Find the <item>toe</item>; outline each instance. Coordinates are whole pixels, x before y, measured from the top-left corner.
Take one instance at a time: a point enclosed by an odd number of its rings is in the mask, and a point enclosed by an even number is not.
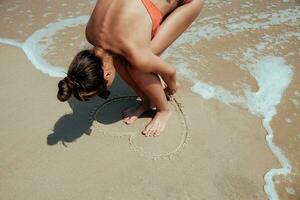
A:
[[[154,136],[156,136],[160,135],[161,130],[161,126],[159,125],[158,125],[156,130],[154,134]]]
[[[147,134],[147,135],[151,137],[152,136],[153,136],[156,130],[157,125],[154,121],[152,124],[151,122],[151,126]]]
[[[147,136],[150,137],[153,135],[153,126],[151,126],[151,127],[147,133]]]
[[[155,136],[155,137],[159,135],[160,135],[160,131],[161,130],[157,129],[154,134],[153,136]]]
[[[147,137],[151,137],[152,135],[153,130],[153,126],[152,124],[146,134]]]
[[[152,125],[153,124],[148,124],[142,132],[145,136],[148,136],[148,133]]]
[[[156,137],[160,135],[160,131],[158,130],[157,130],[154,135]]]
[[[159,136],[165,129],[166,124],[160,124],[160,126],[158,128],[157,135],[155,136]]]
[[[155,136],[157,130],[159,126],[159,123],[154,123],[154,126],[153,124],[152,129],[149,134],[151,135],[149,136]]]
[[[126,119],[126,124],[129,124],[127,125],[132,124],[136,119],[137,121],[137,117],[128,117],[127,121]]]
[[[151,129],[148,133],[148,136],[151,137],[152,137],[155,131],[156,130]]]
[[[162,131],[158,129],[155,134],[154,136],[159,136],[161,132]]]
[[[125,117],[124,119],[123,117],[123,121],[126,125],[129,119],[129,117]]]

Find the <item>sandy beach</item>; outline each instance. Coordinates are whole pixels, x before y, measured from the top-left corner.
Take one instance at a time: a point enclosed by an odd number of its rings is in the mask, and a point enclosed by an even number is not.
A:
[[[149,112],[131,126],[126,125],[121,122],[121,110],[136,103],[134,92],[118,77],[112,85],[110,98],[106,101],[97,97],[88,102],[79,102],[73,98],[65,104],[56,99],[57,85],[75,54],[81,49],[89,47],[84,35],[85,25],[96,2],[91,0],[27,2],[15,0],[2,0],[0,4],[0,86],[2,94],[0,100],[0,199],[11,200],[67,200],[95,199],[112,200],[118,199],[131,200],[262,200],[300,200],[300,24],[300,1],[294,0],[257,2],[253,0],[241,1],[232,0],[220,1],[206,1],[202,13],[187,31],[161,56],[176,68],[181,87],[171,102],[172,116],[166,130],[159,137],[151,138],[144,137],[141,132],[153,114]]]

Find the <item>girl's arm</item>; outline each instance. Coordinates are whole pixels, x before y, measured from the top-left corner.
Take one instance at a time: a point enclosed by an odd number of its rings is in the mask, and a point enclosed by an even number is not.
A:
[[[157,33],[150,43],[150,48],[153,54],[159,56],[164,50],[170,46],[172,42],[176,40],[187,28],[195,19],[199,14],[203,6],[203,0],[194,0],[187,4],[181,6],[175,9],[163,22],[157,32]],[[123,62],[123,66],[120,66],[121,69],[117,70],[122,79],[128,83],[133,89],[138,87],[131,77],[127,70],[128,65]]]
[[[163,52],[174,40],[180,36],[195,19],[199,14],[202,8],[203,4],[203,0],[194,0],[187,4],[181,6],[175,9],[165,20],[161,25],[149,48],[140,47],[139,44],[131,44],[128,50],[129,54],[125,56],[131,64],[137,69],[144,72],[150,72],[155,73],[161,75],[164,80],[167,84],[169,88],[169,92],[172,93],[176,92],[176,70],[167,63],[157,56]]]

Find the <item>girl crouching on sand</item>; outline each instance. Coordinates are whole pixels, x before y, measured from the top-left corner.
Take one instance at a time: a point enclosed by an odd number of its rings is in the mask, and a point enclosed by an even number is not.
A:
[[[117,72],[128,85],[131,86],[141,99],[141,103],[137,106],[125,110],[123,121],[127,124],[131,124],[141,115],[151,107],[156,107],[157,111],[153,118],[142,132],[146,136],[158,136],[165,128],[167,122],[171,114],[165,93],[171,95],[175,93],[177,89],[176,78],[176,70],[167,63],[162,60],[159,56],[173,41],[181,35],[199,14],[203,5],[203,0],[99,0],[96,5],[90,18],[86,28],[86,38],[94,47],[93,49],[80,51],[74,58],[68,70],[67,76],[58,83],[59,90],[57,96],[60,101],[66,101],[73,94],[79,101],[86,101],[97,95],[103,98],[107,98],[109,94],[107,87],[111,85]],[[163,81],[165,82],[166,88],[163,88]],[[158,75],[163,79],[162,83]]]

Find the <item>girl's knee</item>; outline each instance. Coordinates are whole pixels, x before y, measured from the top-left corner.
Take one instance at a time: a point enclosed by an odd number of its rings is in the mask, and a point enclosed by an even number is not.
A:
[[[197,14],[201,14],[200,13],[204,5],[204,0],[193,0],[193,3],[195,8],[195,12],[197,12]]]

